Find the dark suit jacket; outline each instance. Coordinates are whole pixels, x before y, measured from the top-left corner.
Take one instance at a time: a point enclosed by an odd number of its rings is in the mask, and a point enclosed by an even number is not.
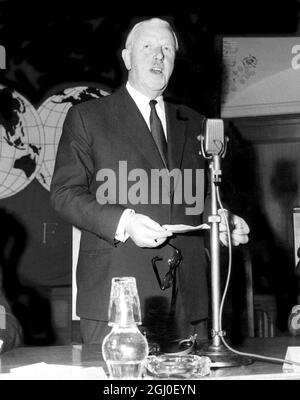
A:
[[[124,243],[115,244],[114,239],[119,220],[125,208],[133,208],[136,212],[144,214],[161,224],[184,224],[199,225],[203,219],[202,209],[199,215],[186,215],[186,208],[192,205],[186,203],[183,195],[183,204],[133,204],[128,201],[121,205],[118,197],[119,179],[123,179],[120,184],[124,190],[124,170],[119,173],[119,161],[127,161],[127,173],[137,168],[142,168],[150,178],[152,169],[165,168],[147,126],[135,103],[124,86],[112,95],[76,105],[70,109],[65,120],[62,136],[59,145],[51,188],[51,200],[54,207],[63,218],[82,230],[80,249],[77,271],[78,294],[77,299],[77,313],[80,317],[103,320],[107,320],[108,304],[112,277],[121,276],[135,276],[141,303],[143,318],[153,299],[154,308],[158,305],[163,309],[168,310],[171,290],[161,292],[152,269],[151,258],[157,255],[168,258],[170,246],[153,249],[137,247],[130,238]],[[183,261],[180,266],[178,282],[187,316],[191,321],[206,318],[208,310],[207,289],[203,233],[183,234],[172,237],[172,243],[182,251]],[[198,113],[189,108],[166,103],[169,163],[170,169],[175,168],[194,170],[205,168],[205,161],[199,154],[199,142],[196,138],[201,131],[203,119]],[[112,193],[108,193],[110,200],[108,204],[101,204],[96,198],[98,188],[104,183],[97,180],[97,172],[106,168],[115,172],[117,189],[116,199]],[[201,181],[201,197],[205,196],[203,182]],[[167,263],[161,270],[162,276],[167,270]],[[128,182],[128,189],[138,181]],[[148,186],[150,197],[150,182]]]

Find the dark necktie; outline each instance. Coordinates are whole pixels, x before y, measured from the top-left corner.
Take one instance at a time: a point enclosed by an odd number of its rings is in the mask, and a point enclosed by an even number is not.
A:
[[[167,161],[167,144],[161,121],[157,114],[155,105],[157,104],[157,100],[150,100],[149,104],[151,109],[150,116],[150,129],[154,140],[160,153],[161,157],[167,167]]]

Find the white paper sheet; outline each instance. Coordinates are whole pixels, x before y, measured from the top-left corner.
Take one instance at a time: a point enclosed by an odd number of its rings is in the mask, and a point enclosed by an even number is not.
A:
[[[0,380],[47,380],[104,380],[108,379],[106,374],[102,367],[89,367],[73,366],[53,364],[49,364],[41,362],[11,369],[9,373],[0,374]]]
[[[175,233],[185,233],[198,230],[203,230],[210,229],[210,226],[207,224],[203,224],[196,226],[187,225],[181,224],[177,224],[173,225],[163,225],[164,228]]]
[[[296,362],[300,364],[300,346],[289,346],[286,353],[285,360],[288,360]],[[300,365],[284,363],[283,366],[283,372],[300,372]]]

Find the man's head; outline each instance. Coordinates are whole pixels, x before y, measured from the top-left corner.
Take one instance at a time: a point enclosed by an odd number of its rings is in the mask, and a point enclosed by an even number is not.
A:
[[[125,48],[122,52],[122,57],[128,72],[128,78],[131,85],[142,93],[153,99],[161,95],[166,88],[174,67],[175,54],[178,47],[177,39],[175,34],[168,22],[157,18],[143,21],[135,25],[128,35],[126,42]]]

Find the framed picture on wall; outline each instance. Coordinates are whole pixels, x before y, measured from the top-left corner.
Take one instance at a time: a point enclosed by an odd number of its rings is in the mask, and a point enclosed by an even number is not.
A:
[[[221,114],[222,118],[270,115],[292,114],[300,112],[300,37],[223,37],[222,61],[223,65],[222,83]]]

